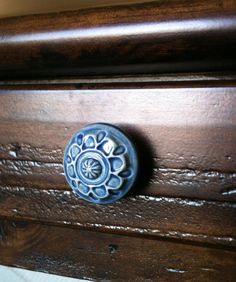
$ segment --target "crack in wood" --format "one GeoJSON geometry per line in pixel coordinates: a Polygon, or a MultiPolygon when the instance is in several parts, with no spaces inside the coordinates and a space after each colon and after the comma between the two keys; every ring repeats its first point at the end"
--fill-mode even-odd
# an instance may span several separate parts
{"type": "Polygon", "coordinates": [[[81,228],[86,228],[114,233],[125,233],[156,236],[166,238],[170,238],[223,245],[236,246],[235,221],[234,217],[236,204],[228,202],[224,202],[197,200],[161,197],[139,196],[125,198],[113,204],[105,206],[88,204],[78,198],[71,192],[67,191],[51,190],[29,189],[22,187],[6,187],[0,186],[0,216],[22,220],[29,220],[46,222],[54,224],[77,226],[81,228]]]}
{"type": "MultiPolygon", "coordinates": [[[[184,197],[219,200],[236,201],[236,195],[234,185],[236,182],[236,172],[223,172],[214,170],[208,171],[182,168],[184,169],[165,168],[161,167],[159,168],[154,168],[152,176],[147,186],[145,187],[134,187],[133,192],[136,194],[159,195],[171,195],[184,197]]],[[[0,159],[0,183],[14,186],[19,184],[33,186],[44,189],[46,188],[69,189],[69,187],[65,180],[62,162],[49,162],[30,160],[23,160],[18,158],[16,159],[0,159]]]]}

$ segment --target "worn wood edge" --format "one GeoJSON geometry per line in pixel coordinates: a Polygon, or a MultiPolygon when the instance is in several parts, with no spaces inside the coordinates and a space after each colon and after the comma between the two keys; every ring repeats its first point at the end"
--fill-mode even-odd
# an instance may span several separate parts
{"type": "Polygon", "coordinates": [[[45,6],[42,2],[42,5],[35,5],[23,0],[22,5],[18,6],[13,0],[10,11],[4,6],[0,14],[1,19],[7,18],[11,18],[22,17],[32,15],[39,15],[53,13],[57,13],[68,12],[78,10],[85,10],[97,8],[102,7],[120,6],[134,4],[149,2],[153,2],[153,0],[121,0],[116,1],[112,0],[104,1],[103,0],[99,1],[66,1],[54,2],[50,1],[45,6]]]}
{"type": "Polygon", "coordinates": [[[17,86],[21,86],[25,88],[34,86],[33,87],[37,89],[39,86],[48,85],[51,87],[56,87],[56,85],[71,86],[76,85],[78,90],[78,85],[88,85],[89,88],[95,85],[100,88],[106,87],[107,84],[115,85],[115,86],[123,84],[130,85],[130,84],[136,87],[142,87],[143,84],[152,83],[161,83],[164,85],[170,85],[170,83],[182,83],[191,82],[193,86],[195,82],[196,83],[205,83],[207,84],[212,83],[212,85],[231,83],[236,82],[236,76],[235,72],[218,72],[196,73],[191,73],[182,73],[146,75],[134,75],[136,76],[128,75],[117,76],[113,75],[108,76],[72,77],[63,77],[56,79],[25,79],[19,80],[15,79],[7,80],[8,79],[2,80],[0,78],[0,86],[2,90],[6,86],[12,87],[12,89],[17,86]]]}
{"type": "MultiPolygon", "coordinates": [[[[227,173],[218,171],[204,171],[189,169],[177,169],[161,167],[155,167],[153,170],[153,174],[148,184],[138,183],[136,189],[133,189],[134,193],[143,195],[162,196],[175,196],[179,197],[203,199],[209,200],[230,201],[236,201],[236,172],[227,173]]],[[[12,159],[4,159],[0,158],[0,184],[14,186],[22,185],[26,188],[34,187],[40,189],[53,189],[68,190],[69,187],[65,179],[62,162],[44,162],[32,160],[12,159]]]]}
{"type": "MultiPolygon", "coordinates": [[[[207,80],[205,81],[183,81],[161,82],[142,82],[136,83],[132,82],[124,82],[90,83],[83,82],[79,83],[61,84],[57,83],[53,84],[34,84],[22,85],[18,84],[14,85],[5,85],[0,87],[1,95],[4,92],[15,90],[34,90],[47,91],[51,90],[58,91],[63,90],[67,91],[80,90],[112,90],[116,89],[123,90],[127,90],[138,89],[136,90],[145,89],[149,89],[151,90],[156,88],[163,89],[167,88],[170,89],[180,89],[184,87],[194,89],[207,87],[208,89],[212,88],[231,87],[236,87],[236,80],[232,80],[218,81],[220,80],[213,81],[207,80]]],[[[9,94],[13,93],[8,92],[9,94]]]]}
{"type": "Polygon", "coordinates": [[[160,237],[223,245],[236,246],[235,221],[235,204],[228,202],[223,203],[210,201],[160,197],[143,196],[141,195],[127,197],[113,204],[107,205],[98,205],[90,204],[80,200],[70,191],[51,190],[27,189],[23,187],[8,187],[0,186],[0,216],[7,218],[45,222],[55,224],[76,226],[82,228],[86,228],[114,233],[127,233],[143,235],[148,235],[160,237]]]}
{"type": "MultiPolygon", "coordinates": [[[[91,109],[89,117],[91,118],[91,113],[95,116],[100,116],[94,112],[99,106],[93,102],[93,98],[101,97],[102,102],[107,102],[111,99],[116,99],[116,103],[120,111],[121,105],[126,110],[132,110],[131,103],[135,106],[135,114],[139,110],[143,110],[144,106],[149,106],[147,113],[153,118],[154,113],[149,110],[154,110],[153,105],[150,105],[150,99],[155,98],[157,102],[159,97],[163,97],[165,103],[169,103],[173,107],[172,114],[177,114],[178,110],[173,104],[180,101],[177,99],[189,99],[187,103],[191,103],[191,107],[186,103],[182,105],[187,109],[189,115],[191,110],[200,113],[196,109],[201,103],[206,102],[206,98],[210,99],[209,103],[210,109],[215,115],[208,119],[200,124],[195,115],[189,117],[191,122],[185,121],[185,126],[200,126],[207,127],[212,126],[217,127],[229,127],[234,125],[235,118],[233,107],[236,102],[235,97],[236,85],[229,86],[219,85],[219,87],[211,87],[205,86],[193,87],[182,84],[177,90],[170,87],[158,87],[140,89],[135,87],[121,89],[117,88],[109,89],[74,89],[66,88],[52,89],[46,85],[46,89],[24,87],[15,89],[6,87],[0,88],[0,98],[2,106],[1,115],[0,117],[1,121],[13,120],[26,121],[58,122],[63,123],[67,122],[78,123],[89,122],[84,116],[68,115],[66,109],[60,106],[58,102],[62,101],[74,111],[84,109],[83,104],[78,107],[76,103],[82,102],[90,103],[91,109]],[[20,111],[16,108],[12,109],[15,104],[20,102],[24,111],[20,111]],[[31,104],[30,108],[23,103],[27,98],[31,104]],[[220,105],[224,109],[216,113],[216,109],[220,105]],[[124,94],[130,100],[126,103],[124,103],[124,94]],[[225,115],[227,108],[230,113],[227,120],[225,115]],[[42,114],[42,110],[47,111],[47,115],[42,114]],[[224,114],[224,116],[217,116],[217,114],[224,114]],[[222,95],[222,99],[217,95],[222,95]],[[64,120],[62,116],[63,109],[64,120]],[[57,111],[60,107],[61,111],[57,111]]],[[[164,123],[163,116],[161,125],[168,126],[174,125],[183,126],[183,120],[182,123],[164,123]]],[[[113,119],[118,115],[108,111],[109,107],[104,107],[113,119]]],[[[134,122],[141,122],[136,115],[134,122]]],[[[161,106],[165,108],[168,106],[162,102],[161,106]]],[[[120,117],[121,123],[130,124],[126,121],[125,123],[120,117]]],[[[160,126],[160,122],[157,121],[157,125],[160,126]]]]}
{"type": "MultiPolygon", "coordinates": [[[[58,22],[63,22],[64,18],[69,18],[78,16],[78,12],[82,10],[82,15],[96,15],[99,10],[101,13],[98,17],[100,21],[105,21],[104,16],[107,12],[108,14],[107,18],[111,17],[110,14],[111,11],[117,11],[118,15],[123,12],[127,10],[127,8],[132,7],[136,10],[140,10],[145,9],[145,11],[149,11],[156,7],[156,13],[153,15],[162,19],[167,17],[167,14],[163,14],[164,11],[170,13],[168,18],[173,18],[176,12],[179,12],[179,15],[186,16],[191,12],[198,16],[202,14],[218,15],[220,11],[221,12],[230,13],[235,7],[234,1],[230,0],[224,0],[223,3],[219,1],[209,1],[208,3],[202,0],[197,0],[190,5],[186,5],[186,1],[176,0],[166,0],[164,3],[160,1],[152,0],[145,0],[129,1],[129,0],[124,3],[117,3],[115,2],[111,5],[107,4],[106,6],[94,6],[88,7],[84,9],[75,9],[67,11],[63,11],[51,12],[40,14],[29,14],[15,17],[1,18],[1,22],[9,23],[9,26],[20,18],[26,21],[31,21],[30,20],[35,18],[35,16],[40,19],[49,19],[53,16],[57,18],[58,22]]],[[[24,26],[24,22],[20,24],[24,26]]]]}
{"type": "Polygon", "coordinates": [[[152,281],[158,279],[158,281],[164,281],[171,280],[184,281],[188,280],[195,281],[226,281],[233,281],[236,270],[234,264],[236,254],[233,250],[214,249],[203,246],[187,245],[182,242],[176,242],[157,240],[158,239],[128,237],[123,235],[93,232],[83,230],[73,229],[67,226],[61,227],[25,222],[7,221],[1,218],[0,225],[0,260],[1,264],[7,265],[80,278],[95,280],[130,281],[152,281]],[[69,252],[70,256],[66,256],[69,252]]]}

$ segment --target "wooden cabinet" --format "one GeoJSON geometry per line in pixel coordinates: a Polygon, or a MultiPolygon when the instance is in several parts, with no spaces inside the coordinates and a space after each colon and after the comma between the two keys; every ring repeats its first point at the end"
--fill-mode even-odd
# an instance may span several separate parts
{"type": "Polygon", "coordinates": [[[148,3],[123,5],[70,12],[4,19],[0,20],[0,186],[0,263],[63,275],[94,280],[131,281],[234,281],[236,276],[235,229],[236,155],[236,54],[236,8],[235,1],[156,1],[148,3]],[[64,147],[73,133],[85,125],[94,122],[105,122],[119,126],[132,136],[136,143],[141,158],[139,180],[128,195],[115,203],[104,205],[89,204],[75,196],[66,182],[62,163],[64,147]]]}

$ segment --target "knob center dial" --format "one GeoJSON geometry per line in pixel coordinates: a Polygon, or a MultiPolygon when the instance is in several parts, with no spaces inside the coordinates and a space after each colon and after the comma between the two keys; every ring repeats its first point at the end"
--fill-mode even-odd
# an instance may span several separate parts
{"type": "Polygon", "coordinates": [[[94,150],[90,150],[83,152],[78,158],[76,162],[76,172],[78,176],[79,179],[86,185],[100,185],[104,183],[108,176],[110,167],[108,162],[101,152],[98,152],[94,150]]]}

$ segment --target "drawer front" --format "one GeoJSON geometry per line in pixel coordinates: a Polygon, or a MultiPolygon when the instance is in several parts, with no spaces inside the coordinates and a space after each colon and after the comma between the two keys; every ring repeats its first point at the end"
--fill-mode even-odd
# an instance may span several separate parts
{"type": "MultiPolygon", "coordinates": [[[[153,253],[145,253],[140,263],[148,264],[149,259],[154,259],[155,272],[148,267],[146,271],[137,271],[141,266],[134,260],[130,263],[134,270],[130,272],[128,266],[125,271],[129,278],[152,279],[165,272],[165,277],[182,277],[194,280],[195,271],[202,279],[220,277],[221,272],[217,270],[218,257],[226,256],[223,267],[230,277],[234,271],[231,265],[234,253],[228,253],[227,249],[235,247],[235,229],[236,129],[236,90],[234,86],[218,86],[172,87],[156,85],[152,88],[142,87],[138,84],[120,89],[97,85],[87,85],[86,88],[70,84],[62,89],[57,86],[9,87],[1,87],[0,103],[1,107],[0,116],[1,123],[0,130],[0,173],[0,217],[12,220],[33,221],[38,223],[26,224],[14,223],[6,221],[2,223],[3,237],[2,248],[6,254],[13,253],[10,257],[1,256],[1,263],[8,264],[14,262],[22,266],[37,269],[43,268],[50,272],[79,277],[86,277],[85,273],[90,274],[90,278],[123,279],[122,271],[102,275],[98,270],[104,268],[110,258],[116,258],[115,268],[123,262],[118,260],[124,256],[128,264],[129,256],[125,251],[127,244],[131,243],[136,252],[144,243],[144,249],[153,248],[153,253]],[[72,134],[85,125],[93,122],[104,122],[117,125],[131,135],[136,142],[138,152],[141,157],[139,180],[129,195],[112,204],[102,205],[87,203],[76,196],[66,182],[62,162],[64,149],[72,134]],[[79,245],[86,253],[85,270],[81,272],[75,268],[81,266],[82,261],[76,262],[80,252],[73,255],[72,259],[74,267],[67,273],[65,269],[55,270],[58,260],[51,267],[35,261],[32,265],[27,258],[27,252],[43,252],[42,257],[53,257],[60,250],[51,248],[46,235],[48,231],[53,240],[62,240],[67,236],[74,242],[63,247],[66,253],[79,245]],[[89,237],[93,245],[92,250],[102,263],[90,259],[91,253],[85,249],[86,242],[83,238],[89,237]],[[99,251],[100,247],[107,252],[107,258],[100,258],[99,251]],[[35,236],[36,243],[27,243],[30,235],[35,236]],[[166,257],[159,267],[156,266],[162,255],[166,257]],[[104,241],[104,245],[94,248],[100,240],[104,241]],[[209,245],[215,246],[214,253],[210,252],[209,245]],[[158,241],[162,238],[175,241],[170,242],[158,241]],[[202,262],[201,257],[206,255],[210,256],[202,262]],[[169,252],[174,247],[174,258],[169,252]],[[189,263],[189,259],[193,254],[194,260],[189,263]],[[21,253],[21,239],[24,247],[21,253]],[[14,233],[14,241],[9,242],[14,233]],[[181,261],[182,269],[176,260],[181,261]],[[104,233],[94,233],[90,231],[98,231],[104,233]],[[219,245],[225,251],[218,250],[219,245]],[[141,238],[133,239],[130,235],[141,238]],[[194,246],[202,243],[202,247],[194,246]],[[97,269],[90,272],[91,267],[97,269]],[[80,231],[81,228],[89,231],[80,231]],[[48,224],[60,226],[54,227],[48,224]],[[39,231],[39,235],[33,235],[39,231]]],[[[68,265],[67,259],[63,258],[64,264],[68,265]]]]}
{"type": "Polygon", "coordinates": [[[0,133],[2,172],[5,176],[2,181],[7,185],[15,185],[22,182],[26,188],[33,186],[38,189],[55,188],[62,190],[68,189],[63,173],[62,162],[64,149],[71,136],[78,130],[89,123],[102,122],[118,125],[133,137],[137,144],[137,149],[141,157],[141,171],[152,170],[147,183],[142,183],[134,193],[153,196],[172,196],[224,201],[234,201],[235,197],[236,139],[236,133],[235,129],[236,119],[235,109],[236,105],[236,95],[234,87],[202,88],[177,88],[131,89],[61,90],[1,90],[0,100],[2,109],[0,113],[1,124],[0,133]],[[6,177],[11,175],[15,177],[6,177]]]}
{"type": "Polygon", "coordinates": [[[158,233],[161,214],[165,232],[176,232],[191,233],[194,240],[199,237],[193,232],[201,220],[202,229],[199,236],[210,234],[213,241],[222,236],[222,242],[227,241],[233,234],[231,213],[233,205],[230,201],[235,201],[236,133],[235,127],[236,121],[235,109],[236,105],[236,93],[234,87],[194,88],[113,89],[79,90],[36,90],[2,89],[0,99],[2,109],[0,113],[1,125],[0,131],[1,155],[1,185],[3,194],[10,192],[17,197],[23,197],[14,211],[15,201],[3,201],[2,216],[42,218],[47,221],[66,221],[98,228],[113,225],[124,228],[131,227],[138,232],[158,233]],[[138,151],[141,156],[141,171],[143,175],[130,196],[113,206],[118,215],[125,205],[126,217],[113,217],[113,211],[109,212],[110,208],[87,205],[78,206],[78,213],[72,212],[78,200],[71,191],[64,177],[62,162],[64,148],[70,137],[75,131],[87,124],[95,122],[107,122],[121,127],[135,139],[138,145],[138,151]],[[62,214],[47,212],[48,202],[59,207],[62,214]],[[210,208],[214,213],[210,219],[203,216],[210,208]],[[176,222],[175,212],[181,216],[181,221],[176,222]],[[64,212],[63,199],[69,202],[64,212]],[[31,211],[34,204],[40,206],[35,210],[31,211]],[[191,218],[184,216],[188,210],[191,218]],[[196,226],[190,224],[193,219],[196,226]],[[87,211],[80,214],[80,209],[87,211]],[[132,218],[134,214],[140,214],[136,217],[132,218]],[[230,219],[225,224],[225,218],[230,219]],[[158,221],[155,217],[158,212],[158,221]],[[181,224],[186,221],[186,226],[181,224]],[[179,198],[189,198],[184,200],[179,198]]]}

